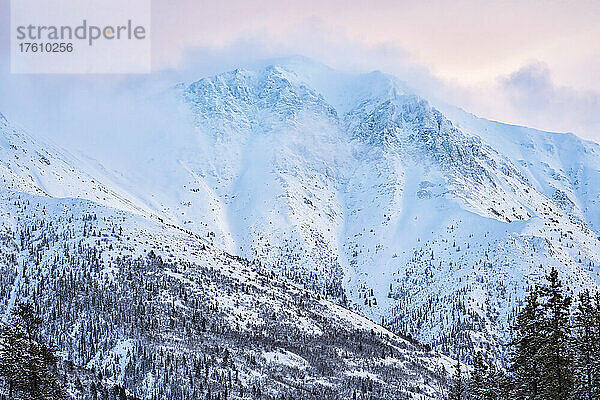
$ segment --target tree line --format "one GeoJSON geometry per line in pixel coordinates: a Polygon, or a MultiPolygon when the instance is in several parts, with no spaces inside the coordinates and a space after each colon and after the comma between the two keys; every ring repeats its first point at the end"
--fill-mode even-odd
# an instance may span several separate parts
{"type": "Polygon", "coordinates": [[[527,296],[525,304],[512,322],[511,338],[507,359],[503,361],[506,368],[500,368],[492,363],[486,363],[481,353],[476,351],[469,379],[458,362],[447,398],[451,400],[526,400],[587,400],[600,399],[600,293],[591,294],[588,289],[581,291],[574,302],[569,290],[563,286],[556,269],[552,268],[543,284],[535,287],[527,296]]]}

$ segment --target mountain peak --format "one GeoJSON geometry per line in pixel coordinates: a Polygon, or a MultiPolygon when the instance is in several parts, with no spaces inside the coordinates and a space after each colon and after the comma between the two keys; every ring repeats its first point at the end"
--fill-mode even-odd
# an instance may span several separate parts
{"type": "Polygon", "coordinates": [[[264,66],[277,66],[298,73],[304,71],[323,72],[327,71],[336,72],[332,68],[323,63],[317,61],[302,55],[294,55],[265,60],[261,64],[264,66]]]}

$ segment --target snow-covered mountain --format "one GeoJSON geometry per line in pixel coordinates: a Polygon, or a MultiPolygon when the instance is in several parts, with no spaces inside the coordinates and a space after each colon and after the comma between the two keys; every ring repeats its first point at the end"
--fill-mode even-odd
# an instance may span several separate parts
{"type": "MultiPolygon", "coordinates": [[[[397,333],[414,338],[447,354],[463,356],[465,347],[480,348],[493,358],[508,338],[508,318],[521,303],[526,291],[553,265],[573,288],[600,286],[600,147],[570,134],[551,133],[484,120],[447,105],[434,106],[396,78],[379,72],[360,75],[342,73],[302,58],[290,58],[252,69],[233,71],[174,86],[166,95],[178,98],[194,125],[191,140],[178,148],[161,148],[160,162],[131,165],[127,170],[112,171],[91,160],[41,145],[2,119],[0,123],[0,158],[3,181],[3,215],[7,238],[15,238],[29,226],[53,226],[56,247],[87,249],[83,244],[102,246],[103,267],[93,272],[117,287],[132,274],[168,276],[194,293],[197,276],[211,265],[228,277],[212,281],[253,279],[266,300],[239,310],[255,316],[254,306],[294,315],[298,293],[317,293],[323,299],[310,303],[315,316],[337,302],[397,333]],[[118,257],[143,257],[151,250],[163,257],[159,267],[151,261],[116,261],[118,257]],[[257,279],[237,276],[244,267],[248,259],[257,279]],[[197,265],[182,274],[182,262],[197,265]],[[230,262],[226,253],[241,258],[230,262]]],[[[37,243],[48,248],[35,252],[21,243],[6,244],[16,255],[15,268],[46,268],[57,255],[41,237],[37,243]]],[[[232,288],[217,289],[234,323],[242,300],[226,295],[232,288]]],[[[288,347],[276,356],[297,364],[302,357],[288,347]]],[[[159,304],[176,304],[170,287],[166,289],[159,304]]],[[[342,308],[331,317],[335,326],[347,311],[342,308]]],[[[115,338],[102,354],[106,356],[120,342],[115,338]]],[[[9,305],[18,294],[14,288],[4,304],[9,305]]],[[[71,351],[87,363],[94,357],[71,351]]],[[[434,371],[438,361],[422,368],[434,371]]]]}
{"type": "Polygon", "coordinates": [[[436,107],[413,93],[398,79],[379,72],[362,75],[346,75],[303,59],[292,58],[255,70],[239,70],[177,86],[193,117],[203,144],[201,155],[183,160],[189,177],[183,203],[171,207],[179,222],[202,232],[194,218],[186,221],[187,209],[206,209],[201,217],[215,242],[235,253],[256,260],[289,277],[352,303],[360,313],[453,354],[465,343],[475,340],[475,347],[496,348],[506,339],[508,315],[519,305],[525,290],[553,265],[573,287],[598,287],[599,239],[600,147],[570,134],[550,133],[483,120],[449,106],[436,107]]]}
{"type": "Polygon", "coordinates": [[[115,388],[122,387],[137,399],[249,398],[278,399],[282,396],[321,399],[349,398],[359,392],[375,398],[438,398],[454,361],[413,341],[401,337],[375,323],[274,274],[263,266],[220,250],[192,232],[169,223],[127,198],[123,191],[115,193],[76,165],[77,160],[63,155],[50,146],[43,145],[3,120],[0,128],[4,185],[0,190],[0,312],[2,328],[17,301],[32,301],[43,318],[43,339],[54,343],[65,361],[61,367],[65,386],[74,399],[110,398],[115,388]]]}

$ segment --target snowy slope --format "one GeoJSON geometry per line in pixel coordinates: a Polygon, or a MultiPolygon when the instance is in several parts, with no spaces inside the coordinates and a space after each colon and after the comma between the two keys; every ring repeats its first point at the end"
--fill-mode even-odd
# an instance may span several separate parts
{"type": "Polygon", "coordinates": [[[94,398],[87,384],[78,383],[78,379],[95,380],[98,390],[119,384],[141,399],[192,399],[211,394],[241,399],[260,390],[263,398],[297,397],[321,399],[348,398],[357,392],[376,398],[438,398],[454,361],[398,336],[375,323],[294,284],[281,279],[262,266],[224,252],[184,228],[162,221],[153,213],[134,206],[126,197],[106,189],[99,179],[77,169],[76,163],[51,147],[42,145],[2,120],[3,186],[0,190],[0,317],[4,324],[17,301],[34,301],[44,320],[43,339],[54,343],[67,363],[61,370],[70,377],[69,391],[94,398]]]}
{"type": "Polygon", "coordinates": [[[481,347],[493,355],[507,339],[507,318],[521,302],[526,289],[540,279],[551,265],[558,268],[562,278],[575,288],[598,287],[600,280],[600,209],[597,203],[600,192],[600,148],[573,135],[550,133],[484,120],[449,106],[434,107],[393,76],[377,72],[361,75],[344,74],[302,58],[290,58],[249,70],[237,70],[179,85],[168,93],[179,98],[195,124],[194,139],[180,149],[157,149],[163,160],[112,173],[73,157],[59,157],[31,144],[22,143],[23,149],[11,147],[26,138],[3,122],[2,155],[3,180],[7,189],[42,195],[80,198],[175,226],[225,251],[254,261],[259,267],[315,291],[399,332],[416,338],[449,354],[461,353],[464,346],[481,347]],[[46,165],[38,152],[51,162],[46,165]]]}
{"type": "MultiPolygon", "coordinates": [[[[180,230],[128,212],[114,209],[81,199],[58,199],[2,190],[0,195],[0,313],[5,319],[17,300],[33,300],[44,318],[44,339],[55,343],[64,359],[97,375],[106,388],[118,383],[141,399],[194,399],[210,393],[239,399],[258,389],[268,399],[292,396],[319,399],[349,398],[355,392],[368,393],[375,398],[439,398],[453,360],[401,338],[384,328],[311,292],[284,281],[243,259],[229,255],[180,230]]],[[[79,391],[89,394],[87,386],[79,391]]]]}
{"type": "Polygon", "coordinates": [[[2,189],[52,197],[63,198],[69,197],[84,198],[102,204],[148,216],[152,214],[150,209],[146,208],[132,196],[126,192],[117,184],[112,183],[114,179],[109,173],[98,169],[98,165],[81,157],[77,158],[65,151],[47,143],[40,143],[21,129],[9,123],[4,116],[0,114],[0,170],[2,178],[2,189]]]}
{"type": "Polygon", "coordinates": [[[334,296],[348,297],[361,313],[449,352],[458,352],[463,343],[473,340],[493,348],[506,340],[506,317],[517,307],[525,289],[534,282],[553,264],[574,287],[597,287],[599,277],[598,214],[598,146],[571,135],[547,133],[489,122],[458,111],[448,117],[394,78],[378,72],[356,76],[341,74],[303,59],[292,59],[254,71],[237,70],[179,87],[202,136],[215,156],[190,162],[189,167],[218,200],[220,215],[226,215],[227,225],[219,227],[235,245],[235,252],[270,265],[276,270],[334,296]]]}

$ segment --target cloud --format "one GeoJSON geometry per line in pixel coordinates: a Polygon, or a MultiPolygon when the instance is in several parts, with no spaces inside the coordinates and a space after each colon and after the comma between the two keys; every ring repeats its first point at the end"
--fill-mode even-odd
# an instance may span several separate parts
{"type": "Polygon", "coordinates": [[[529,125],[533,125],[552,130],[571,131],[591,139],[600,140],[600,93],[591,90],[586,91],[558,85],[553,82],[551,71],[546,64],[539,62],[533,62],[508,75],[499,79],[499,92],[504,95],[513,109],[512,111],[520,120],[527,121],[529,125]]]}
{"type": "Polygon", "coordinates": [[[9,34],[10,26],[10,9],[8,0],[0,0],[0,56],[4,54],[8,54],[10,46],[10,38],[9,34]]]}
{"type": "Polygon", "coordinates": [[[182,149],[194,139],[190,122],[183,116],[174,96],[169,96],[168,92],[172,86],[170,81],[161,74],[141,76],[59,75],[16,75],[8,73],[6,68],[0,68],[0,110],[11,123],[26,130],[33,136],[62,147],[74,153],[81,153],[101,161],[106,167],[117,170],[125,170],[133,163],[145,162],[164,156],[161,150],[170,147],[182,149]]]}
{"type": "Polygon", "coordinates": [[[439,77],[427,66],[416,62],[409,52],[392,41],[380,41],[374,44],[366,43],[343,26],[332,26],[318,17],[311,17],[287,28],[284,34],[258,29],[244,31],[224,44],[199,45],[185,48],[176,66],[159,70],[148,76],[40,75],[11,75],[8,71],[8,57],[0,57],[0,112],[39,135],[51,139],[61,145],[79,149],[100,158],[113,156],[109,145],[119,144],[121,149],[140,148],[147,141],[165,140],[170,122],[177,128],[177,119],[168,115],[172,108],[159,111],[144,105],[144,101],[178,82],[196,80],[206,76],[240,67],[253,67],[265,60],[299,54],[349,72],[366,72],[380,70],[396,75],[425,98],[456,105],[483,117],[553,131],[571,131],[586,138],[600,141],[600,94],[557,85],[553,80],[550,66],[540,62],[531,62],[509,74],[500,76],[492,82],[467,83],[439,77]]]}
{"type": "Polygon", "coordinates": [[[199,73],[210,71],[216,73],[239,67],[256,65],[266,60],[295,55],[301,55],[326,64],[334,68],[357,72],[379,69],[393,61],[395,66],[408,65],[407,55],[403,50],[388,43],[383,43],[376,46],[367,45],[350,37],[344,29],[332,29],[324,22],[318,18],[305,19],[301,24],[289,27],[285,35],[275,35],[267,31],[243,32],[236,38],[221,46],[195,46],[186,48],[176,68],[179,72],[192,71],[199,73]]]}
{"type": "Polygon", "coordinates": [[[558,84],[553,80],[553,72],[548,64],[538,61],[531,61],[511,73],[497,76],[495,80],[471,83],[439,77],[426,66],[415,62],[409,53],[392,42],[370,45],[352,37],[350,33],[342,28],[333,29],[318,18],[311,18],[294,27],[290,27],[285,36],[275,36],[267,32],[252,33],[246,32],[239,38],[221,47],[200,46],[186,49],[177,72],[188,80],[240,67],[250,67],[265,60],[296,54],[301,54],[336,68],[352,72],[368,72],[372,70],[381,70],[395,75],[404,81],[420,95],[435,102],[443,102],[461,107],[482,117],[552,131],[567,131],[600,143],[600,93],[593,90],[581,90],[558,84]]]}
{"type": "Polygon", "coordinates": [[[125,143],[128,136],[126,145],[135,145],[137,139],[143,145],[145,137],[140,130],[147,129],[150,138],[158,125],[164,127],[168,112],[173,111],[172,107],[159,113],[147,106],[143,106],[144,102],[182,81],[189,82],[211,75],[241,67],[251,68],[264,63],[266,59],[273,59],[294,55],[304,55],[337,68],[354,72],[367,72],[378,68],[395,74],[414,85],[420,87],[431,86],[431,76],[425,68],[407,61],[405,52],[389,44],[368,46],[352,40],[346,36],[343,30],[331,30],[318,18],[311,18],[295,28],[290,28],[286,37],[276,37],[267,32],[246,33],[224,46],[197,46],[186,49],[176,67],[159,70],[149,75],[32,75],[10,74],[8,58],[0,58],[0,109],[10,120],[23,126],[35,135],[48,139],[62,146],[90,153],[95,157],[113,156],[113,152],[105,148],[111,143],[125,143]]]}
{"type": "Polygon", "coordinates": [[[500,78],[501,86],[516,104],[521,106],[525,106],[528,111],[547,107],[550,99],[554,96],[555,89],[550,78],[550,71],[546,64],[538,62],[534,62],[525,66],[506,77],[500,78]]]}

